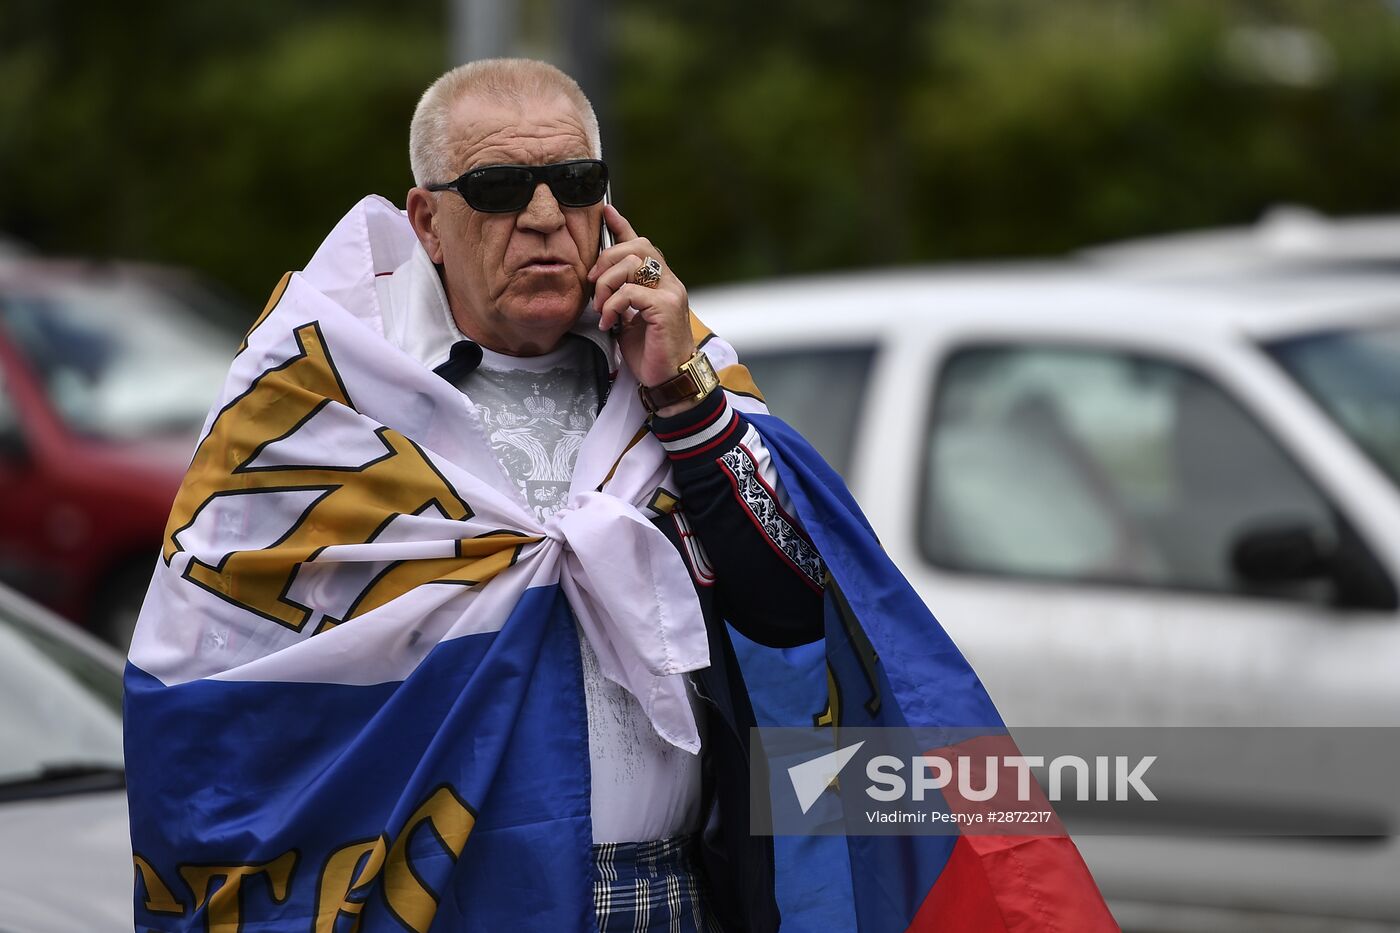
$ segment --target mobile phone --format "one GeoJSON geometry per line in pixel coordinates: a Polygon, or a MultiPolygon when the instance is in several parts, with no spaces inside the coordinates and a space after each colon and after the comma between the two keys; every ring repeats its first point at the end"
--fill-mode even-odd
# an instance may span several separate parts
{"type": "MultiPolygon", "coordinates": [[[[614,241],[613,236],[609,230],[605,217],[601,223],[600,238],[600,252],[614,246],[614,241]]],[[[611,204],[610,191],[610,181],[606,185],[602,203],[606,206],[611,204]]]]}
{"type": "MultiPolygon", "coordinates": [[[[600,253],[614,245],[614,238],[607,224],[606,217],[601,222],[600,237],[600,253]]],[[[620,319],[610,328],[610,333],[614,336],[620,335],[623,325],[620,319]]],[[[611,204],[610,187],[610,182],[606,185],[602,203],[606,206],[611,204]]]]}

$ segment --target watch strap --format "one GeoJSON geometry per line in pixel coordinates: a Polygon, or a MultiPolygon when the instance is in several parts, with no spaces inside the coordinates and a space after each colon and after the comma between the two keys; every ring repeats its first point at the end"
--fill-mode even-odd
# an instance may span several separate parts
{"type": "Polygon", "coordinates": [[[678,375],[654,387],[639,386],[639,394],[647,410],[653,413],[682,401],[702,399],[718,386],[719,381],[711,363],[703,351],[697,350],[691,358],[681,365],[678,375]]]}

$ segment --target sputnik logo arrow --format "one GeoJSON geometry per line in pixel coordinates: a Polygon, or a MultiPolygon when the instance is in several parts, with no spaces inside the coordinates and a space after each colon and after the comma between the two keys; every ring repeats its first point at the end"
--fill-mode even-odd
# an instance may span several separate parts
{"type": "Polygon", "coordinates": [[[791,767],[787,769],[802,812],[806,814],[825,790],[837,777],[842,769],[847,765],[865,742],[861,741],[817,758],[791,767]]]}

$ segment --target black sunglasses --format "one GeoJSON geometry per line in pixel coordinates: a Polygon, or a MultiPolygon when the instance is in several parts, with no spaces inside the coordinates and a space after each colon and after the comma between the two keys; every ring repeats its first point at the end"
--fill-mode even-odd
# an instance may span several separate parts
{"type": "Polygon", "coordinates": [[[538,184],[546,183],[556,200],[564,207],[586,207],[597,203],[603,199],[608,183],[608,170],[604,161],[593,159],[579,159],[544,165],[492,165],[469,170],[453,181],[426,186],[429,191],[456,190],[475,211],[493,213],[515,212],[524,208],[530,201],[538,184]]]}

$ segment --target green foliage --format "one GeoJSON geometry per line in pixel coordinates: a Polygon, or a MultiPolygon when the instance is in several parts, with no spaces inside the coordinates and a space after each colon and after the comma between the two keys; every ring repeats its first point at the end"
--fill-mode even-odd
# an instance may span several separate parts
{"type": "MultiPolygon", "coordinates": [[[[619,205],[693,283],[838,267],[1050,252],[1146,232],[1251,220],[1270,204],[1290,200],[1338,213],[1400,210],[1400,5],[1373,0],[1322,3],[1311,0],[894,0],[884,3],[709,0],[660,4],[618,0],[609,14],[611,84],[606,145],[619,205]]],[[[8,0],[0,17],[0,228],[51,252],[146,258],[192,265],[232,285],[255,306],[284,269],[299,267],[347,206],[371,191],[401,202],[408,185],[406,129],[417,94],[447,66],[444,4],[420,0],[389,7],[369,1],[181,4],[140,0],[119,4],[8,0]]]]}
{"type": "Polygon", "coordinates": [[[1251,221],[1272,203],[1299,202],[1337,213],[1400,210],[1400,94],[1400,8],[1374,0],[1341,3],[1090,0],[950,0],[942,3],[760,5],[717,0],[662,8],[636,4],[618,38],[618,116],[627,171],[623,206],[660,243],[683,244],[686,265],[718,279],[823,268],[1057,252],[1089,243],[1169,229],[1251,221]],[[1271,78],[1232,51],[1245,32],[1281,27],[1315,40],[1326,67],[1315,83],[1294,85],[1271,78]]]}
{"type": "Polygon", "coordinates": [[[0,213],[0,229],[47,251],[98,256],[136,257],[190,265],[221,279],[257,305],[285,270],[302,266],[333,223],[362,195],[376,191],[400,200],[412,182],[407,167],[407,126],[417,95],[443,70],[446,51],[436,4],[401,4],[391,16],[376,4],[168,3],[95,4],[49,3],[39,0],[8,9],[20,28],[0,30],[0,213]]]}
{"type": "Polygon", "coordinates": [[[428,32],[357,17],[321,21],[272,36],[258,56],[233,58],[205,71],[187,89],[188,108],[179,130],[185,138],[169,168],[179,190],[159,201],[162,250],[230,270],[239,267],[254,244],[262,261],[237,285],[263,290],[287,268],[301,266],[337,219],[365,193],[381,193],[399,202],[412,183],[408,167],[407,129],[413,105],[425,86],[441,71],[439,42],[428,32]],[[201,174],[218,180],[217,197],[208,198],[201,174]]]}

